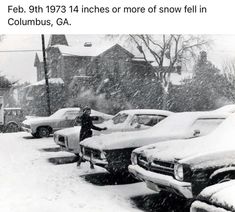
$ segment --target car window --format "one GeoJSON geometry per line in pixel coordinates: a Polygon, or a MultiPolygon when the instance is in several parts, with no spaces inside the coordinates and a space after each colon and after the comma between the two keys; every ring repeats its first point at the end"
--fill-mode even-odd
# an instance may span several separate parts
{"type": "Polygon", "coordinates": [[[58,110],[49,117],[55,119],[62,118],[65,113],[65,111],[61,109],[62,110],[58,110]]]}
{"type": "Polygon", "coordinates": [[[166,116],[157,115],[151,114],[138,114],[134,116],[132,121],[131,124],[132,125],[140,124],[143,125],[149,126],[153,126],[165,118],[166,116]]]}
{"type": "Polygon", "coordinates": [[[218,126],[224,119],[220,118],[210,118],[208,119],[204,118],[200,118],[202,119],[197,119],[192,125],[192,131],[196,130],[200,130],[200,135],[204,135],[208,134],[218,126]]]}
{"type": "Polygon", "coordinates": [[[114,117],[112,118],[113,122],[113,124],[117,124],[124,123],[128,116],[128,114],[124,113],[120,113],[118,114],[114,117]]]}
{"type": "Polygon", "coordinates": [[[77,111],[66,111],[64,115],[64,117],[65,117],[70,120],[74,119],[78,116],[79,112],[77,111]]]}

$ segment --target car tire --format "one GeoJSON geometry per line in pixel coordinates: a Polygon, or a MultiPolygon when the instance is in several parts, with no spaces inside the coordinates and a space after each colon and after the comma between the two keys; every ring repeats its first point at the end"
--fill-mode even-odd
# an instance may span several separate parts
{"type": "Polygon", "coordinates": [[[38,128],[37,132],[39,137],[41,138],[44,137],[49,137],[50,133],[50,131],[48,127],[42,127],[38,128]]]}
{"type": "Polygon", "coordinates": [[[37,132],[35,133],[31,133],[31,135],[35,138],[39,138],[39,134],[37,132]]]}
{"type": "Polygon", "coordinates": [[[8,123],[5,127],[4,133],[5,131],[5,133],[18,132],[20,129],[17,123],[13,122],[8,123]]]}

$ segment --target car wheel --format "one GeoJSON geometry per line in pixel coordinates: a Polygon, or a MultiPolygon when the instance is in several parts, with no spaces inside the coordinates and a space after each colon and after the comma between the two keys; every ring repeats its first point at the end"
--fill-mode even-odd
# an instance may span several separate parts
{"type": "Polygon", "coordinates": [[[16,132],[20,131],[19,130],[19,127],[16,123],[12,122],[10,123],[8,123],[5,128],[5,133],[16,132]]]}
{"type": "Polygon", "coordinates": [[[46,127],[41,127],[39,128],[38,128],[37,132],[40,138],[45,137],[49,137],[50,133],[49,129],[46,127]]]}
{"type": "Polygon", "coordinates": [[[31,133],[31,135],[35,138],[39,138],[39,136],[38,132],[34,133],[31,133]]]}

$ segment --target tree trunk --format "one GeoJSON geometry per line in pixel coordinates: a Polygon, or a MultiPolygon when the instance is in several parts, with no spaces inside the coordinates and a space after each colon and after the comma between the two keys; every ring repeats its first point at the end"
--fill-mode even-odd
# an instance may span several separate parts
{"type": "Polygon", "coordinates": [[[168,98],[168,84],[167,86],[163,86],[163,90],[162,103],[163,101],[162,108],[164,110],[168,110],[168,100],[167,102],[168,98]]]}

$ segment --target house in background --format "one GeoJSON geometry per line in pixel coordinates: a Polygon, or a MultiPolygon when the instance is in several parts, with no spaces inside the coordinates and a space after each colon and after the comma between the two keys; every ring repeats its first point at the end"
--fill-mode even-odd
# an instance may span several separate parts
{"type": "MultiPolygon", "coordinates": [[[[151,61],[146,62],[143,57],[139,57],[118,44],[108,46],[105,42],[101,45],[96,43],[86,42],[82,45],[78,46],[71,46],[70,47],[65,35],[51,35],[46,51],[49,78],[60,78],[64,83],[65,94],[67,98],[66,102],[66,106],[70,106],[74,105],[81,106],[85,104],[89,104],[95,109],[105,110],[103,106],[97,106],[101,103],[111,104],[111,112],[127,108],[160,108],[159,94],[161,96],[161,89],[157,82],[156,83],[155,75],[151,66],[151,61]]],[[[35,57],[34,65],[37,71],[37,80],[40,81],[44,79],[44,71],[42,59],[37,53],[35,57]]]]}

